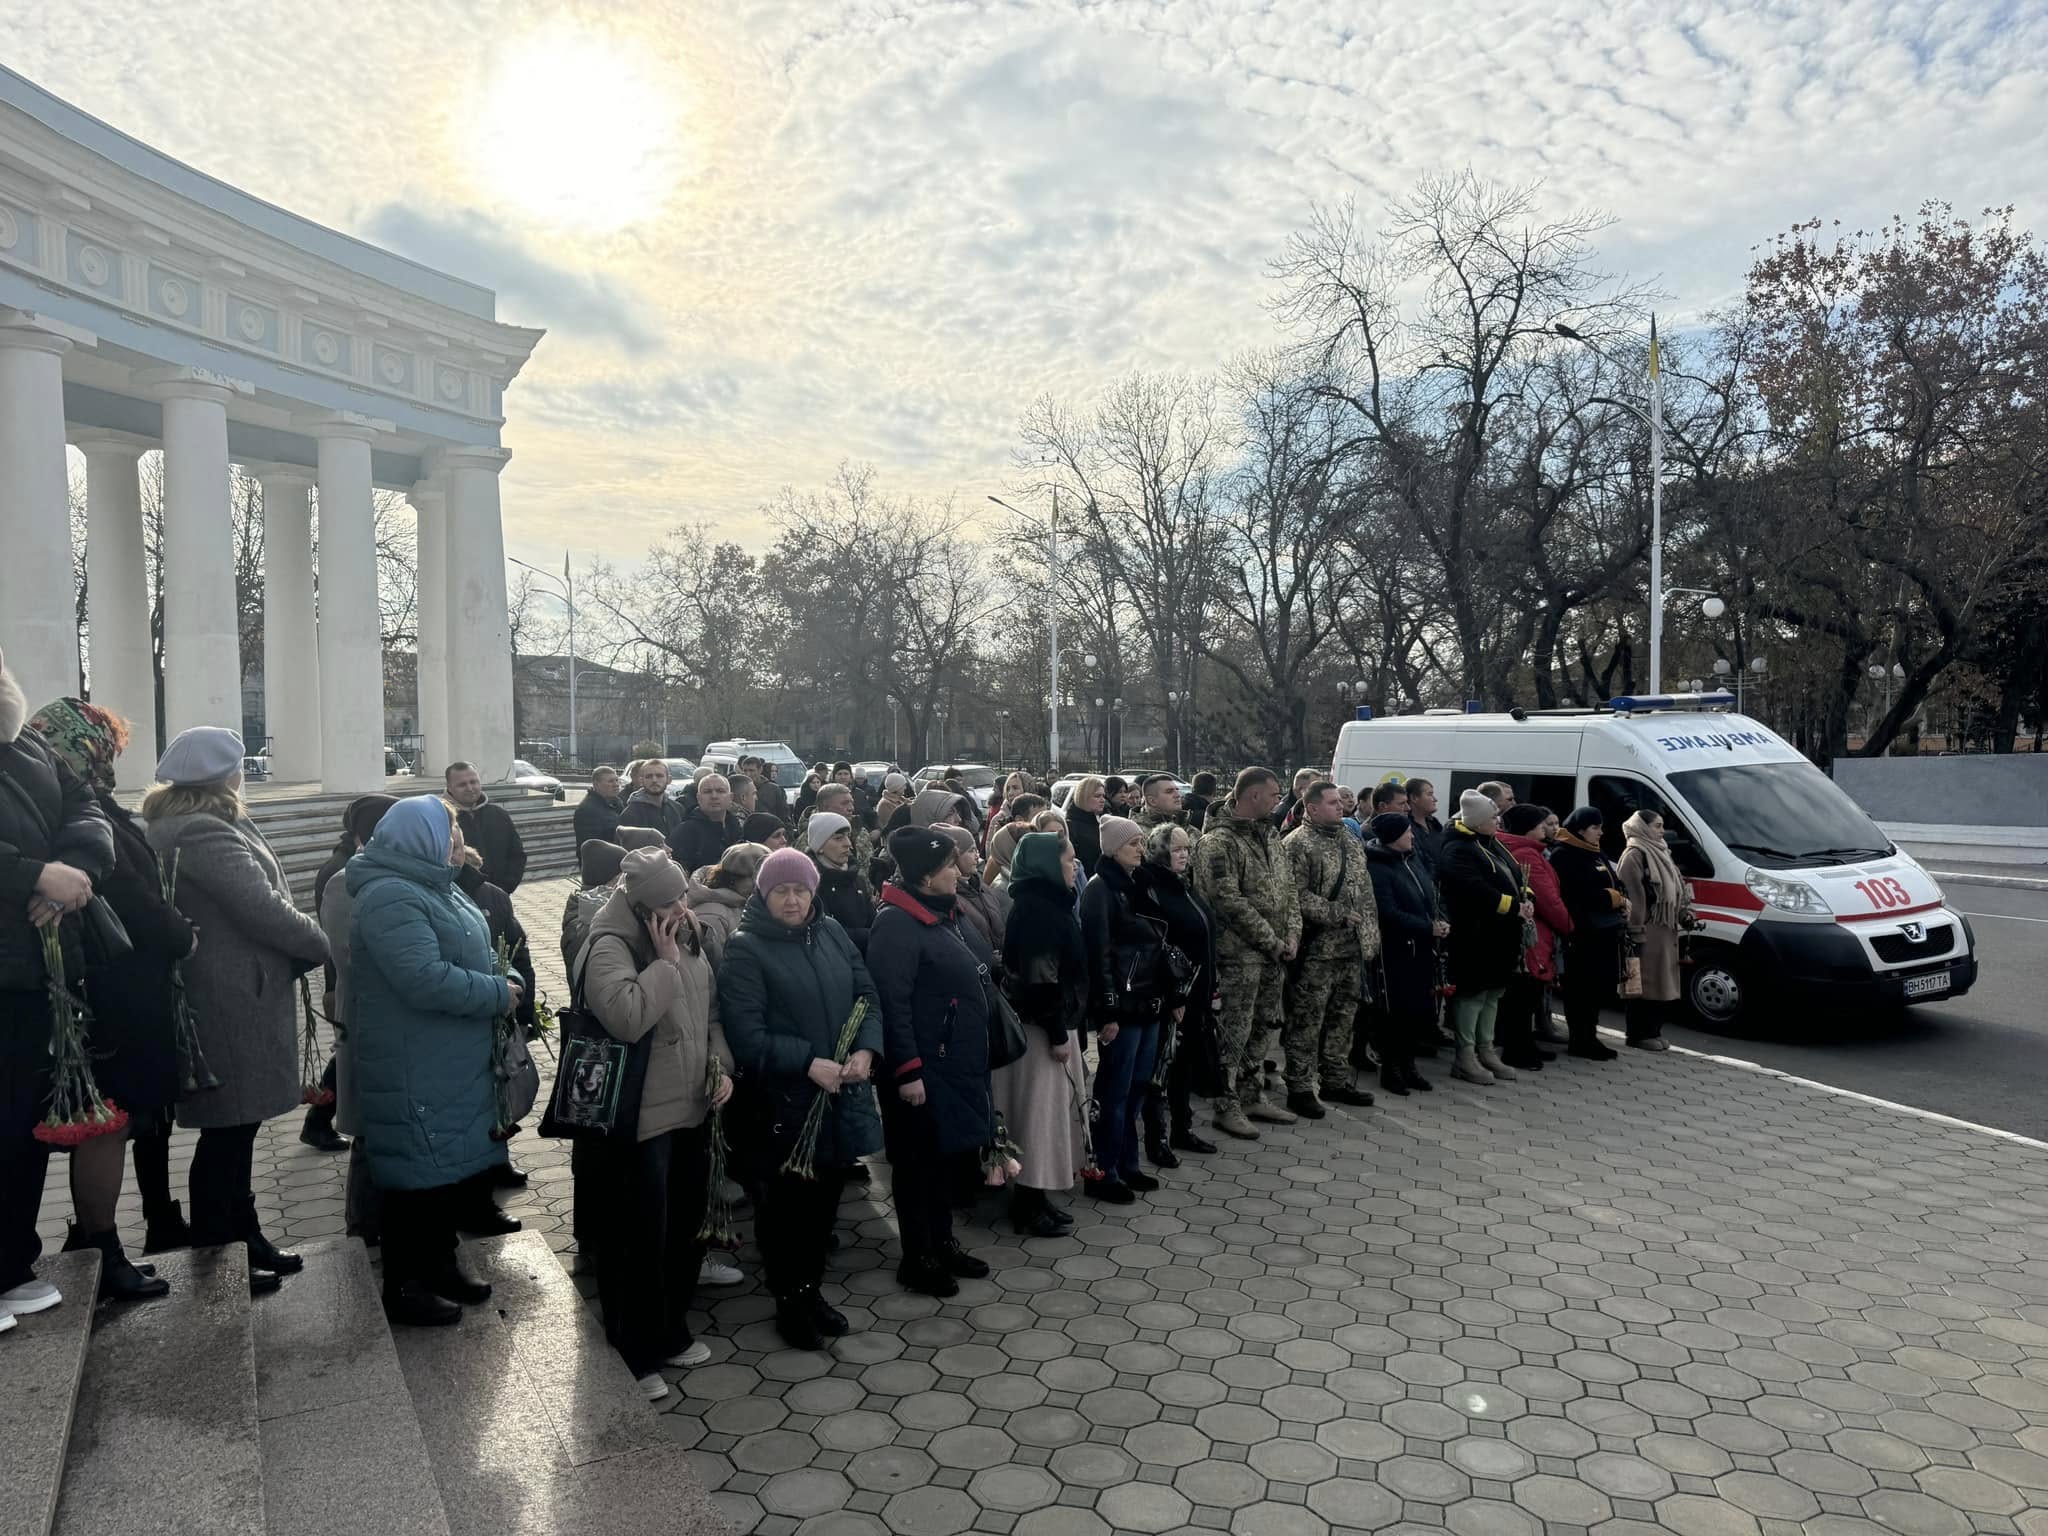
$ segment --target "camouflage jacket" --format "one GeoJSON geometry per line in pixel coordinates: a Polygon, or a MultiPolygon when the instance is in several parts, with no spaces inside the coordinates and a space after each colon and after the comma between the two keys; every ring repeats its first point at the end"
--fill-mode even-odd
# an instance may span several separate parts
{"type": "Polygon", "coordinates": [[[1192,861],[1194,850],[1199,848],[1200,833],[1183,810],[1172,813],[1159,813],[1142,806],[1130,818],[1147,833],[1148,838],[1154,828],[1162,824],[1175,824],[1181,826],[1189,835],[1192,861]]]}
{"type": "Polygon", "coordinates": [[[1196,889],[1208,903],[1216,921],[1215,940],[1219,961],[1278,960],[1286,943],[1300,937],[1301,919],[1291,867],[1274,827],[1267,819],[1245,820],[1224,804],[1212,810],[1193,861],[1196,889]]]}
{"type": "Polygon", "coordinates": [[[1295,881],[1303,925],[1302,955],[1307,959],[1353,961],[1378,955],[1381,941],[1370,872],[1361,842],[1340,822],[1324,829],[1303,823],[1281,841],[1295,881]],[[1348,920],[1354,916],[1359,920],[1355,927],[1348,920]]]}

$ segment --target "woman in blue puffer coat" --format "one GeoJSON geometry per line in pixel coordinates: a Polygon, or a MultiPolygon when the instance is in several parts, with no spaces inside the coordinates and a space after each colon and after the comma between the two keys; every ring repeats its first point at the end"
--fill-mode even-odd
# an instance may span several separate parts
{"type": "Polygon", "coordinates": [[[453,811],[436,796],[406,798],[384,815],[367,847],[348,862],[345,879],[352,902],[349,1031],[358,1105],[358,1126],[374,1178],[384,1195],[384,1304],[392,1322],[416,1325],[453,1323],[462,1303],[479,1303],[489,1297],[490,1286],[464,1277],[455,1261],[455,1225],[461,1185],[507,1161],[506,1146],[489,1135],[498,1114],[493,1070],[494,1020],[513,1012],[524,989],[496,972],[486,919],[454,882],[464,847],[453,811]]]}

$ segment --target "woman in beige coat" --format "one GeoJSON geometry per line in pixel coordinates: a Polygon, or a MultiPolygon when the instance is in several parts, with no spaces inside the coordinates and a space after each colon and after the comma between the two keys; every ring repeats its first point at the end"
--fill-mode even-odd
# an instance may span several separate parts
{"type": "Polygon", "coordinates": [[[731,1097],[730,1052],[717,1019],[715,981],[685,899],[686,876],[664,849],[646,848],[626,855],[618,887],[596,917],[578,963],[584,1003],[614,1038],[631,1043],[653,1034],[634,1139],[610,1138],[592,1144],[595,1164],[584,1187],[597,1198],[599,1210],[579,1213],[581,1227],[596,1238],[599,1297],[607,1333],[650,1402],[668,1395],[662,1366],[689,1368],[709,1360],[709,1347],[692,1340],[687,1318],[705,1249],[697,1237],[706,1211],[710,1169],[710,1111],[731,1097]],[[721,1065],[715,1079],[709,1067],[714,1056],[721,1065]]]}
{"type": "Polygon", "coordinates": [[[687,903],[697,922],[703,948],[715,973],[722,962],[727,942],[735,931],[755,888],[755,878],[770,850],[758,843],[742,842],[727,848],[716,865],[689,872],[687,903]]]}
{"type": "Polygon", "coordinates": [[[1660,1033],[1669,1005],[1680,997],[1680,934],[1694,925],[1690,888],[1668,850],[1661,816],[1653,810],[1639,810],[1624,823],[1626,847],[1616,866],[1629,902],[1629,934],[1640,961],[1641,995],[1624,998],[1628,1044],[1645,1050],[1662,1051],[1669,1048],[1660,1033]]]}

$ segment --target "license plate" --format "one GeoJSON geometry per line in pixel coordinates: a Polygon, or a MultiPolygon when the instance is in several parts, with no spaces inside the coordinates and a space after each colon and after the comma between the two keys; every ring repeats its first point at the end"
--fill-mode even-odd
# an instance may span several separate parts
{"type": "Polygon", "coordinates": [[[1907,978],[1903,985],[1904,998],[1911,999],[1943,994],[1950,990],[1951,977],[1947,969],[1937,972],[1907,978]]]}

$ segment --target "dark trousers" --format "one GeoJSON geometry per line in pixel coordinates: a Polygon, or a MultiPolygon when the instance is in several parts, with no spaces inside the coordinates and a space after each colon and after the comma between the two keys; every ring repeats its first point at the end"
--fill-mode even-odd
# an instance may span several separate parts
{"type": "Polygon", "coordinates": [[[1571,1044],[1580,1046],[1597,1043],[1597,1029],[1602,1008],[1613,999],[1614,986],[1612,954],[1614,947],[1613,935],[1595,930],[1591,939],[1583,941],[1575,937],[1568,940],[1562,990],[1571,1044]]]}
{"type": "Polygon", "coordinates": [[[381,1191],[381,1255],[386,1293],[408,1283],[430,1284],[443,1277],[453,1265],[457,1241],[455,1222],[458,1202],[463,1197],[462,1186],[453,1184],[421,1189],[386,1189],[381,1191]]]}
{"type": "Polygon", "coordinates": [[[904,1260],[929,1258],[953,1242],[952,1198],[967,1160],[963,1155],[941,1153],[930,1107],[910,1106],[885,1094],[884,1113],[889,1128],[888,1141],[894,1199],[904,1260]]]}
{"type": "Polygon", "coordinates": [[[50,1151],[49,1145],[35,1140],[26,1129],[0,1140],[0,1291],[9,1290],[34,1278],[34,1266],[42,1251],[37,1225],[50,1151]]]}
{"type": "Polygon", "coordinates": [[[1547,992],[1543,982],[1526,974],[1518,974],[1509,983],[1499,1010],[1496,1026],[1496,1046],[1508,1059],[1536,1049],[1536,1027],[1539,1014],[1547,1013],[1547,992]]]}
{"type": "Polygon", "coordinates": [[[367,1149],[362,1138],[356,1135],[351,1141],[345,1184],[345,1231],[371,1245],[379,1245],[384,1227],[383,1206],[384,1196],[372,1173],[367,1149]]]}
{"type": "Polygon", "coordinates": [[[131,1144],[136,1184],[146,1222],[166,1221],[172,1215],[169,1175],[169,1151],[173,1125],[170,1115],[165,1112],[151,1128],[132,1135],[131,1144]]]}
{"type": "Polygon", "coordinates": [[[692,1343],[687,1318],[705,1248],[697,1237],[707,1206],[710,1147],[708,1122],[697,1127],[664,1132],[633,1143],[598,1142],[599,1234],[598,1289],[607,1337],[636,1377],[648,1375],[692,1343]]]}
{"type": "Polygon", "coordinates": [[[1661,1037],[1664,1017],[1673,1005],[1668,1001],[1656,1001],[1640,998],[1625,999],[1626,1037],[1631,1042],[1661,1037]]]}
{"type": "Polygon", "coordinates": [[[1114,1179],[1141,1170],[1137,1127],[1140,1108],[1158,1046],[1160,1025],[1156,1019],[1141,1024],[1125,1022],[1114,1041],[1100,1048],[1094,1095],[1098,1109],[1095,1146],[1099,1166],[1114,1179]]]}
{"type": "Polygon", "coordinates": [[[1404,1016],[1394,1013],[1384,1006],[1374,1006],[1369,1012],[1373,1048],[1383,1069],[1391,1066],[1397,1071],[1414,1068],[1417,1042],[1426,1038],[1433,1042],[1436,1036],[1435,1016],[1428,1014],[1404,1016]]]}
{"type": "MultiPolygon", "coordinates": [[[[1144,1094],[1143,1121],[1148,1141],[1158,1143],[1166,1142],[1170,1133],[1179,1134],[1190,1130],[1193,1122],[1191,1085],[1192,1055],[1183,1036],[1168,1069],[1167,1082],[1164,1090],[1147,1086],[1144,1094]]],[[[1187,1026],[1184,1021],[1179,1027],[1185,1032],[1187,1026]]]]}
{"type": "Polygon", "coordinates": [[[252,1124],[221,1128],[201,1129],[189,1173],[190,1224],[194,1246],[205,1247],[246,1240],[257,1229],[251,1185],[254,1141],[261,1126],[252,1124]]]}
{"type": "Polygon", "coordinates": [[[808,1180],[772,1171],[760,1182],[756,1198],[756,1235],[761,1251],[767,1288],[778,1299],[788,1299],[816,1289],[822,1277],[841,1187],[837,1169],[820,1169],[818,1179],[808,1180]]]}
{"type": "MultiPolygon", "coordinates": [[[[0,992],[0,1291],[28,1282],[43,1248],[36,1229],[51,1148],[33,1138],[33,1129],[46,1113],[51,1084],[49,1069],[50,1018],[46,993],[39,991],[0,992]]],[[[13,922],[22,920],[18,911],[8,915],[13,922]]]]}

